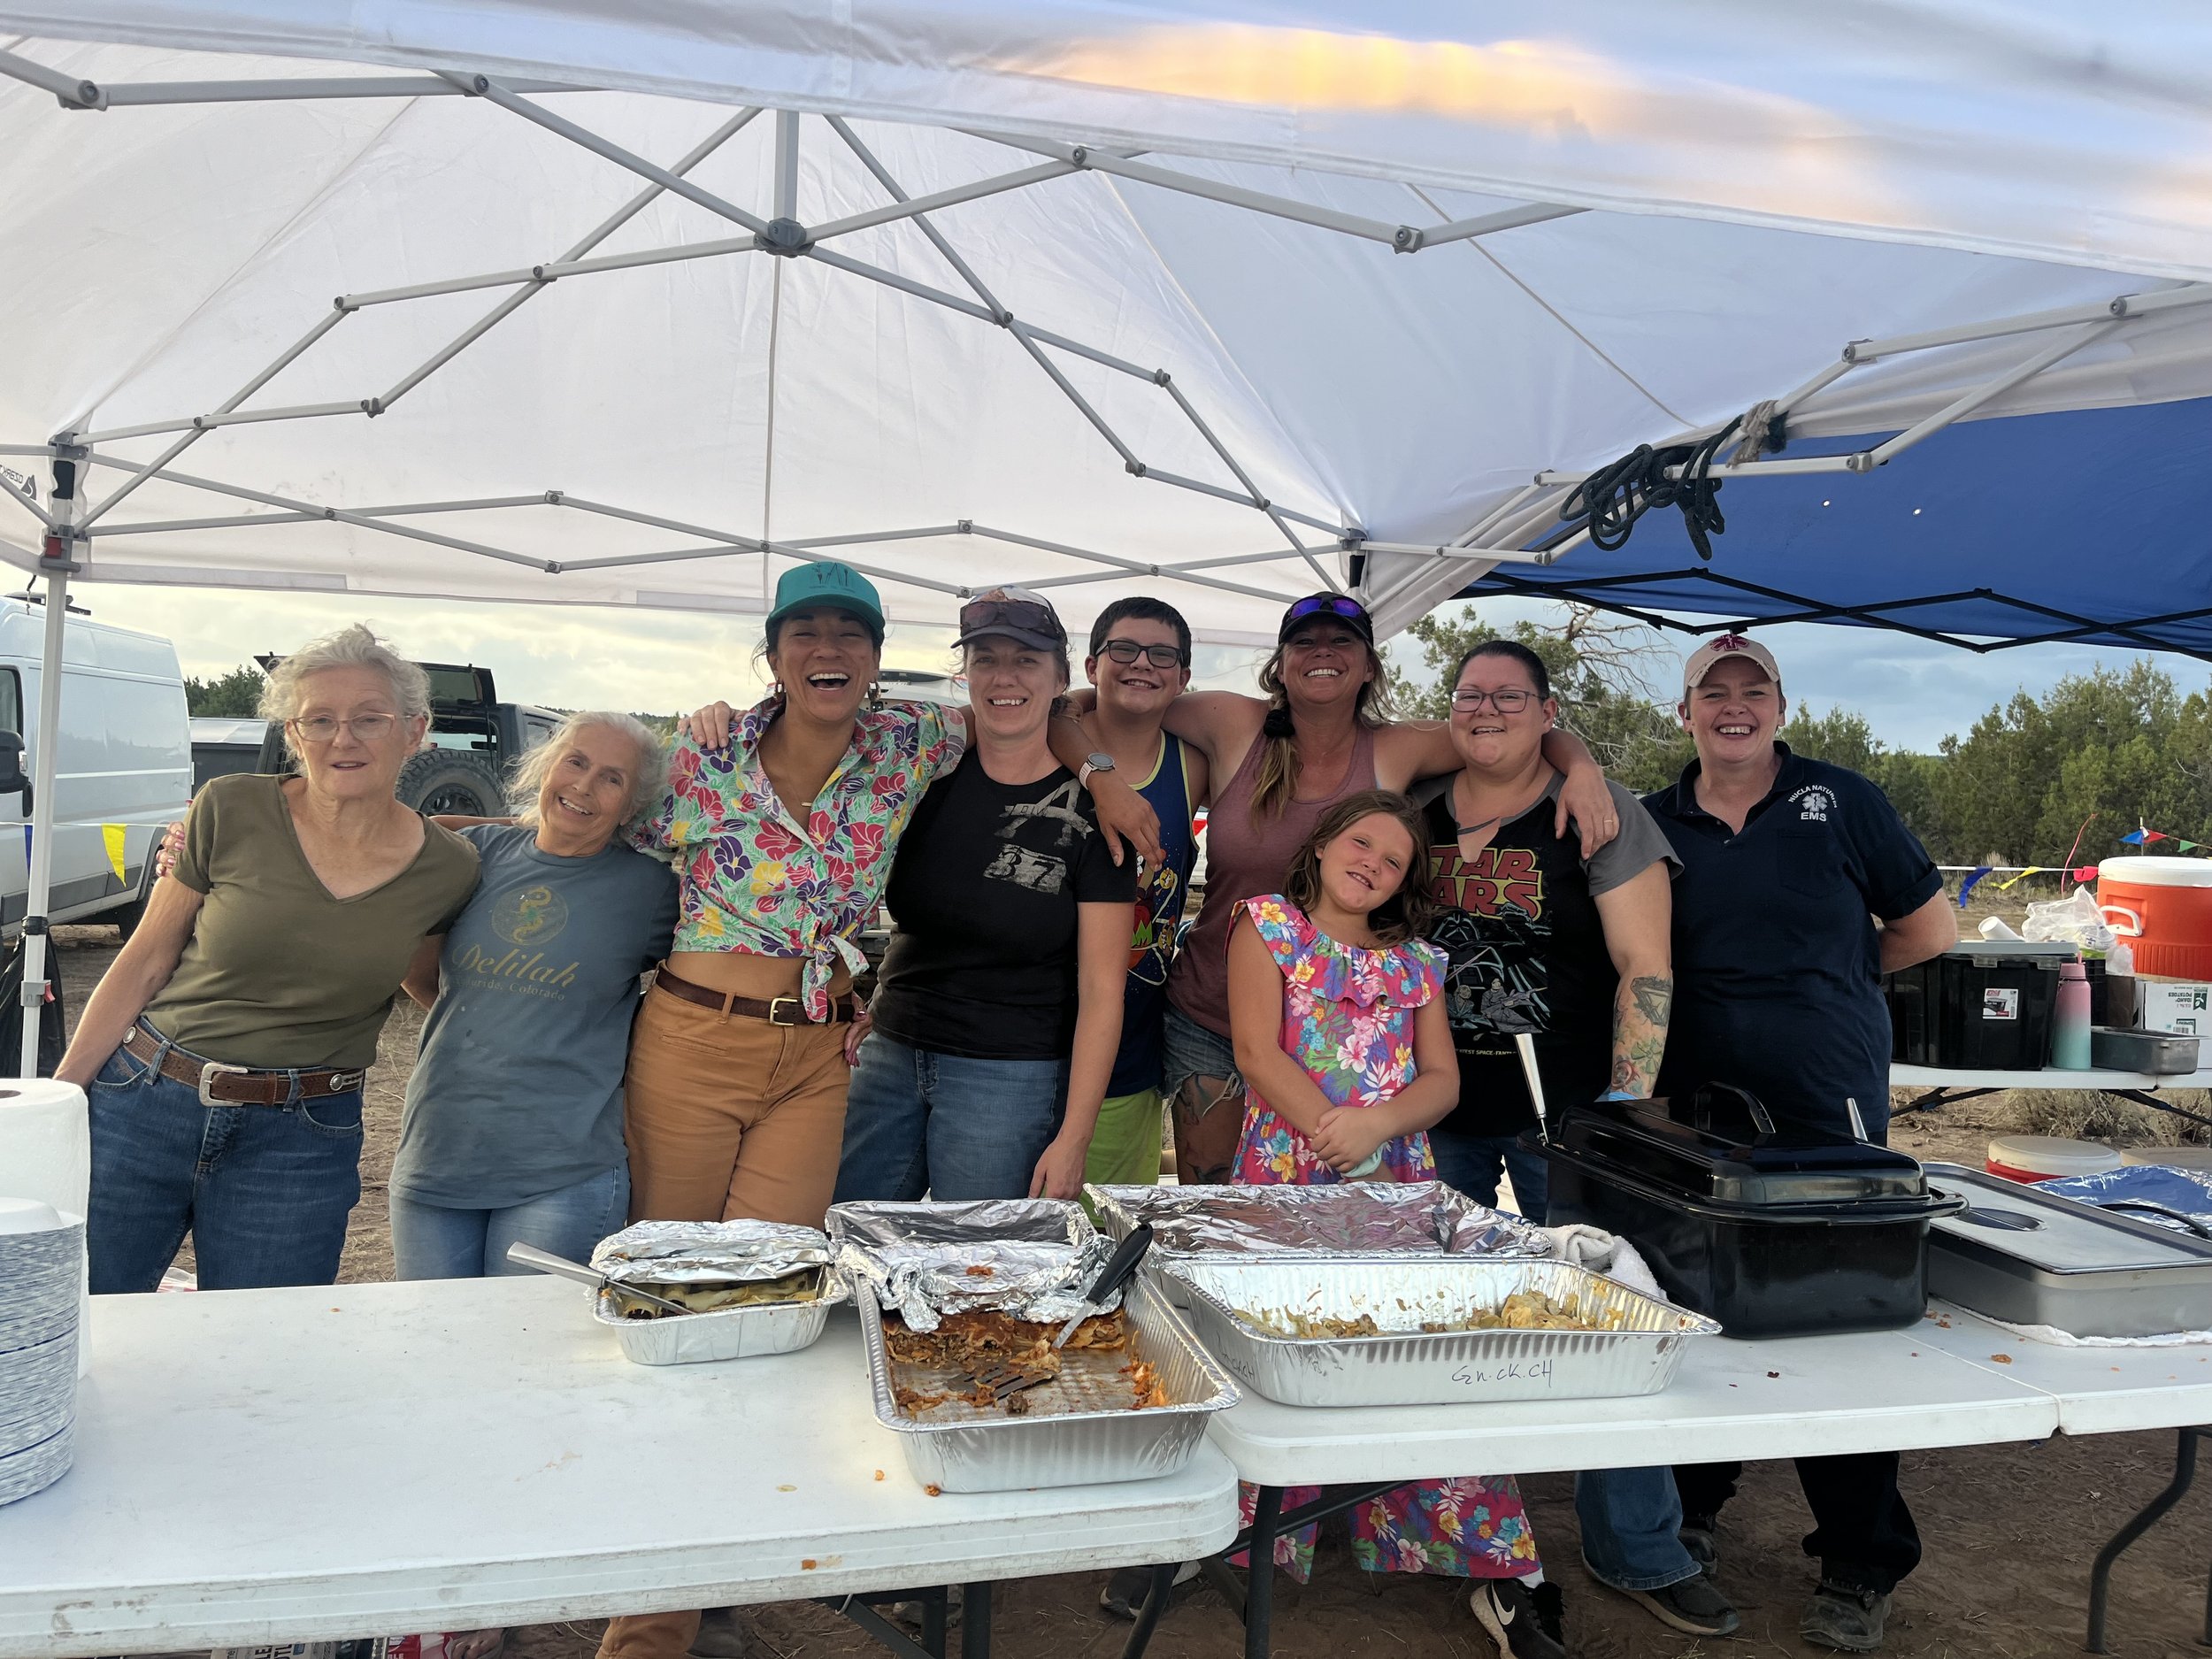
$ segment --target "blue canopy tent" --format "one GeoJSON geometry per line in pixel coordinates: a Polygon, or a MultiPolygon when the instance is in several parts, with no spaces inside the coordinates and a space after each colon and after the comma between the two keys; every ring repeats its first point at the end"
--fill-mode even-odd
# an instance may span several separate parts
{"type": "MultiPolygon", "coordinates": [[[[1703,634],[1755,622],[1813,621],[1892,629],[1980,652],[2055,641],[2171,650],[2212,661],[2212,397],[2170,403],[2038,414],[1963,423],[1941,430],[1912,453],[1864,474],[1801,474],[1736,480],[1716,497],[1727,522],[1707,562],[1697,557],[1681,512],[1659,507],[1639,519],[1625,544],[1609,552],[1584,541],[1551,565],[1502,565],[1462,589],[1462,598],[1503,595],[1578,601],[1676,630],[1703,634]]],[[[1788,457],[1866,452],[1893,434],[1885,432],[1787,442],[1788,457]]],[[[1578,517],[1522,543],[1532,550],[1563,542],[1586,521],[1578,517]]]]}

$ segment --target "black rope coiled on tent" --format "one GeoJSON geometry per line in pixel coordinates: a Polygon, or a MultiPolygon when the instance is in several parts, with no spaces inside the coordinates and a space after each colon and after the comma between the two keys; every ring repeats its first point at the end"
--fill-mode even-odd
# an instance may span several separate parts
{"type": "Polygon", "coordinates": [[[1566,497],[1559,511],[1563,523],[1586,518],[1591,541],[1601,550],[1612,551],[1626,544],[1636,521],[1648,511],[1671,505],[1680,508],[1690,541],[1701,561],[1711,561],[1710,536],[1723,533],[1726,524],[1717,502],[1722,482],[1709,476],[1715,457],[1742,423],[1740,417],[1701,442],[1656,449],[1646,444],[1590,475],[1566,497]],[[1678,479],[1666,475],[1676,467],[1681,471],[1678,479]]]}

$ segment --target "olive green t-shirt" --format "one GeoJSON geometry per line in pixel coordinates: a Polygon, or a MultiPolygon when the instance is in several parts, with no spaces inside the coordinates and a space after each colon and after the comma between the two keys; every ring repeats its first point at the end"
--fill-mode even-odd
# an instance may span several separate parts
{"type": "Polygon", "coordinates": [[[424,844],[411,864],[381,886],[343,901],[331,895],[307,862],[278,777],[239,773],[212,780],[195,797],[173,877],[205,897],[173,975],[144,1010],[146,1020],[177,1045],[209,1059],[259,1068],[365,1067],[374,1060],[380,1032],[419,941],[445,932],[472,895],[478,878],[478,854],[463,838],[426,820],[424,844]]]}

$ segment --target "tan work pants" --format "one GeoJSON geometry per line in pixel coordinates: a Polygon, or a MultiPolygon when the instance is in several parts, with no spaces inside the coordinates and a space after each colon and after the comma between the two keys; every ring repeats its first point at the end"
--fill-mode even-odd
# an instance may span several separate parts
{"type": "MultiPolygon", "coordinates": [[[[848,1025],[778,1025],[692,1004],[657,987],[649,993],[635,1021],[626,1085],[626,1123],[634,1221],[756,1218],[820,1227],[835,1187],[849,1071],[842,1052],[848,1025]]],[[[695,1609],[617,1617],[611,1621],[599,1649],[600,1659],[680,1659],[698,1636],[702,1615],[695,1609]]]]}

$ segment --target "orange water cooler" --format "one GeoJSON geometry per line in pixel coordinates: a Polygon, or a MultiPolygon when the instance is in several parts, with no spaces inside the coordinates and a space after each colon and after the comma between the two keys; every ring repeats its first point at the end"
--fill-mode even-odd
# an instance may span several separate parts
{"type": "Polygon", "coordinates": [[[2131,945],[2135,973],[2147,977],[2212,981],[2212,860],[2175,856],[2141,856],[2108,858],[2099,864],[2098,902],[2108,927],[2131,945]]]}

